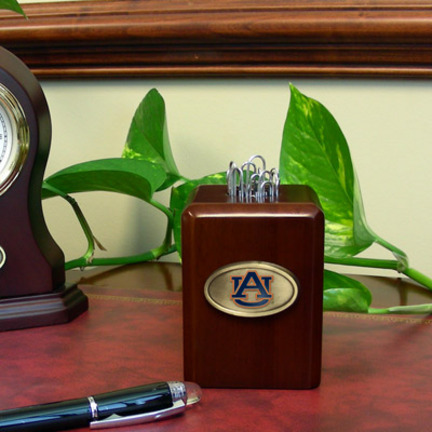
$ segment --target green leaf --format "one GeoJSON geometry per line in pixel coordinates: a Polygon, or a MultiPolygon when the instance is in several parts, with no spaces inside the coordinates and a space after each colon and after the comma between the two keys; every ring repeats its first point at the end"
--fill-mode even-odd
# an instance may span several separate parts
{"type": "Polygon", "coordinates": [[[328,270],[324,270],[324,282],[323,309],[326,311],[341,311],[350,312],[367,313],[372,300],[372,297],[370,292],[361,282],[340,274],[328,270]]]}
{"type": "Polygon", "coordinates": [[[200,185],[221,184],[226,184],[226,172],[221,172],[198,179],[188,181],[177,187],[172,189],[170,204],[170,208],[174,211],[174,238],[178,252],[181,256],[181,215],[188,203],[190,195],[193,189],[200,185]]]}
{"type": "MultiPolygon", "coordinates": [[[[148,202],[150,201],[154,193],[163,183],[166,179],[166,175],[163,169],[158,165],[144,161],[116,158],[91,161],[78,164],[71,166],[56,173],[47,178],[45,182],[66,194],[90,191],[106,191],[122,193],[142,199],[148,202]]],[[[55,196],[51,190],[43,187],[42,194],[42,198],[47,198],[55,196]]]]}
{"type": "Polygon", "coordinates": [[[156,89],[152,89],[146,95],[138,107],[132,120],[123,152],[122,157],[128,159],[143,160],[155,164],[159,164],[165,171],[167,175],[166,179],[159,189],[160,190],[166,189],[176,182],[181,177],[176,166],[171,149],[168,133],[165,104],[163,99],[156,89]]]}
{"type": "Polygon", "coordinates": [[[300,93],[295,87],[291,85],[291,99],[288,113],[284,128],[280,159],[280,168],[281,182],[287,184],[306,184],[310,186],[317,192],[326,217],[325,232],[326,236],[325,249],[326,255],[333,257],[342,257],[353,256],[368,248],[377,238],[366,224],[359,186],[355,175],[347,142],[335,119],[326,108],[316,101],[300,93]]]}
{"type": "Polygon", "coordinates": [[[9,10],[17,13],[22,15],[26,18],[26,15],[19,4],[16,0],[0,0],[0,9],[9,10]]]}

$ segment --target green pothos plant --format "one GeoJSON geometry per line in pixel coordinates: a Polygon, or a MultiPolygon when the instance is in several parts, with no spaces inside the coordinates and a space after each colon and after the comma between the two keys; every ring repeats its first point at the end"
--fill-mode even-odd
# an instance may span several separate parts
{"type": "MultiPolygon", "coordinates": [[[[87,250],[83,256],[66,263],[66,268],[105,265],[115,265],[153,260],[177,251],[181,254],[180,245],[181,230],[180,217],[192,189],[201,184],[222,184],[226,182],[225,172],[214,173],[199,179],[187,179],[179,173],[172,154],[168,133],[165,104],[157,90],[153,89],[144,98],[136,110],[121,157],[86,162],[71,166],[52,175],[44,181],[42,190],[43,198],[59,196],[70,202],[81,224],[88,242],[87,250]],[[137,255],[111,258],[94,257],[95,241],[93,234],[77,203],[71,194],[98,190],[122,193],[145,201],[159,210],[165,215],[167,222],[165,235],[160,246],[137,255]],[[171,187],[171,195],[169,207],[157,200],[158,192],[171,187]]],[[[307,184],[317,192],[325,214],[325,259],[326,263],[392,269],[413,279],[427,289],[432,290],[432,280],[410,267],[406,254],[376,234],[367,224],[363,208],[358,181],[355,174],[347,142],[335,119],[325,107],[318,102],[302,94],[291,84],[291,98],[283,132],[279,168],[282,184],[307,184]],[[375,243],[387,249],[394,258],[383,260],[357,257],[360,253],[375,243]]],[[[382,309],[371,308],[371,292],[361,283],[344,275],[325,269],[324,280],[324,310],[370,313],[432,313],[432,304],[409,306],[399,306],[382,309]]]]}

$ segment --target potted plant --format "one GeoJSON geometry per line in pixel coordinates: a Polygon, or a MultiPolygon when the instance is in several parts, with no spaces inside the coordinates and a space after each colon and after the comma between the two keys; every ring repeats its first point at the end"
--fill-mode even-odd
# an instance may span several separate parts
{"type": "MultiPolygon", "coordinates": [[[[68,262],[65,268],[105,265],[116,265],[153,260],[177,251],[180,255],[180,216],[192,189],[201,184],[222,184],[226,182],[225,172],[214,173],[199,179],[188,179],[180,174],[173,157],[169,140],[164,99],[154,88],[144,98],[138,107],[132,121],[121,157],[89,161],[68,167],[45,179],[42,194],[44,199],[60,195],[71,204],[81,224],[88,242],[87,249],[83,256],[68,262]],[[134,256],[107,258],[94,257],[96,241],[87,222],[76,201],[70,194],[97,190],[118,192],[142,199],[162,212],[167,221],[165,235],[160,246],[134,256]],[[171,187],[171,198],[168,207],[157,200],[157,193],[171,187]]],[[[359,185],[356,177],[347,142],[336,120],[322,104],[304,95],[291,84],[291,100],[284,127],[279,168],[282,184],[308,184],[318,193],[326,218],[325,243],[325,259],[327,263],[355,266],[392,269],[411,278],[427,289],[432,290],[432,279],[412,268],[405,253],[376,234],[367,224],[363,208],[359,185]],[[360,253],[376,243],[388,250],[393,258],[384,260],[358,257],[360,253]]],[[[382,309],[371,308],[371,295],[366,286],[356,280],[330,270],[325,270],[324,297],[324,310],[332,310],[371,313],[427,313],[432,311],[432,305],[400,306],[382,309]]]]}

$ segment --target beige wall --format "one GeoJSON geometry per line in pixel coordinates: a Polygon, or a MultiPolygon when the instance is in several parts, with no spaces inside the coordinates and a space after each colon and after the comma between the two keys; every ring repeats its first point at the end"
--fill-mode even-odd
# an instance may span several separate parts
{"type": "MultiPolygon", "coordinates": [[[[217,171],[225,170],[232,159],[240,163],[254,153],[264,154],[270,166],[277,166],[282,130],[289,100],[288,79],[226,80],[196,80],[77,81],[47,81],[42,83],[51,111],[53,124],[53,143],[47,174],[81,161],[120,156],[133,113],[146,92],[153,87],[158,88],[167,103],[169,129],[174,156],[182,174],[194,178],[217,171]]],[[[322,102],[335,116],[346,135],[361,184],[368,222],[375,231],[407,252],[414,267],[432,276],[432,226],[431,222],[432,204],[432,122],[431,117],[432,85],[429,81],[291,80],[304,93],[322,102]]],[[[109,255],[134,253],[158,245],[164,234],[164,218],[137,200],[112,194],[93,193],[76,196],[99,239],[108,249],[109,255]]],[[[69,259],[81,255],[86,245],[74,217],[66,204],[57,198],[44,202],[47,223],[69,259]]],[[[374,256],[389,257],[377,251],[374,256]]]]}

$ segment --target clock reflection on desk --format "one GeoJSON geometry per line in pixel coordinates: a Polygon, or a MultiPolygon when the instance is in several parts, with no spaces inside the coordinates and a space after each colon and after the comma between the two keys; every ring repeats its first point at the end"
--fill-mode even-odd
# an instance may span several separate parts
{"type": "Polygon", "coordinates": [[[48,106],[39,82],[27,67],[16,56],[0,47],[0,331],[64,323],[73,319],[89,308],[86,296],[74,285],[65,284],[64,255],[49,232],[44,219],[41,200],[41,188],[51,142],[51,121],[48,106]]]}

